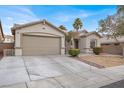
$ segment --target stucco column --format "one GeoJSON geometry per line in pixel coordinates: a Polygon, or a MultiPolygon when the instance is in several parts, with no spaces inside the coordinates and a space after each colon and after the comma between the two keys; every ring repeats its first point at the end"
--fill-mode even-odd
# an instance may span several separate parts
{"type": "Polygon", "coordinates": [[[61,37],[61,55],[64,55],[65,53],[65,37],[61,37]]]}
{"type": "Polygon", "coordinates": [[[21,43],[21,38],[22,34],[20,34],[17,30],[15,37],[15,56],[21,56],[22,54],[21,44],[20,41],[21,43]]]}

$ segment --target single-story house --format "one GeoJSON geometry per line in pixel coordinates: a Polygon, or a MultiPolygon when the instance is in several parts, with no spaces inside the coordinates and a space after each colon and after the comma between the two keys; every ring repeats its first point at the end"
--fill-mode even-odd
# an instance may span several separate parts
{"type": "Polygon", "coordinates": [[[4,36],[2,27],[1,20],[0,23],[0,43],[3,42],[4,38],[4,36]]]}
{"type": "Polygon", "coordinates": [[[92,50],[93,47],[100,47],[101,46],[100,41],[101,36],[96,32],[95,31],[91,32],[88,32],[88,31],[84,29],[84,30],[76,32],[77,31],[73,31],[74,42],[74,46],[75,48],[79,48],[82,54],[83,53],[93,53],[92,50]]]}
{"type": "Polygon", "coordinates": [[[124,36],[118,37],[116,39],[114,38],[109,38],[106,36],[104,36],[104,37],[100,39],[102,50],[103,53],[106,53],[118,55],[122,55],[124,52],[123,53],[124,41],[124,36]]]}
{"type": "Polygon", "coordinates": [[[42,55],[59,54],[65,54],[65,31],[62,30],[55,26],[49,22],[45,20],[40,20],[42,21],[33,22],[25,24],[19,25],[21,24],[18,24],[14,25],[11,29],[13,36],[14,34],[15,42],[15,55],[17,55],[22,56],[20,55],[27,56],[37,56],[42,55]]]}
{"type": "MultiPolygon", "coordinates": [[[[14,34],[15,44],[15,55],[34,56],[42,55],[59,54],[65,54],[65,50],[67,46],[66,45],[65,38],[65,34],[67,34],[67,31],[62,30],[55,26],[49,22],[45,20],[40,21],[34,22],[33,22],[25,24],[19,25],[21,24],[15,24],[11,29],[13,36],[14,34]]],[[[92,53],[92,48],[95,47],[100,47],[100,40],[101,36],[96,32],[89,32],[85,30],[77,32],[73,32],[75,35],[74,40],[75,48],[79,48],[82,53],[92,53]]]]}

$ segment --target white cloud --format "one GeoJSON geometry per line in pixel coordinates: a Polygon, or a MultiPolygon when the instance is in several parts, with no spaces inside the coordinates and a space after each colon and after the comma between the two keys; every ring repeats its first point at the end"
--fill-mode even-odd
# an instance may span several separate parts
{"type": "Polygon", "coordinates": [[[2,21],[3,29],[5,34],[11,34],[10,27],[12,27],[14,23],[22,23],[20,24],[24,23],[37,20],[40,19],[30,10],[32,9],[25,7],[23,7],[19,6],[21,7],[13,6],[9,6],[9,8],[4,8],[3,6],[3,10],[1,8],[1,11],[5,11],[3,13],[3,15],[1,12],[0,16],[2,21]]]}
{"type": "Polygon", "coordinates": [[[79,11],[75,10],[72,10],[68,11],[60,12],[55,15],[52,16],[56,16],[54,18],[59,21],[62,22],[68,22],[74,20],[76,18],[81,18],[82,20],[89,17],[94,16],[101,14],[106,14],[104,13],[111,14],[112,13],[111,9],[104,9],[101,11],[91,11],[79,10],[81,11],[77,10],[79,11]]]}
{"type": "Polygon", "coordinates": [[[88,17],[94,15],[94,13],[88,11],[80,10],[81,11],[77,10],[79,11],[75,10],[71,10],[71,11],[60,12],[55,15],[52,16],[56,16],[54,18],[59,21],[62,22],[66,22],[76,19],[74,18],[79,18],[83,19],[88,17]]]}
{"type": "Polygon", "coordinates": [[[13,20],[13,18],[11,17],[5,17],[9,20],[13,20]]]}

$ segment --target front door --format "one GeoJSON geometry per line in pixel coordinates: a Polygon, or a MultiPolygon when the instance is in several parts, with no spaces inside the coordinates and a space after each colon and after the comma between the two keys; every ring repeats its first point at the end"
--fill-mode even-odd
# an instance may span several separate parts
{"type": "Polygon", "coordinates": [[[78,42],[79,44],[78,39],[74,39],[75,44],[75,48],[79,48],[78,42]]]}

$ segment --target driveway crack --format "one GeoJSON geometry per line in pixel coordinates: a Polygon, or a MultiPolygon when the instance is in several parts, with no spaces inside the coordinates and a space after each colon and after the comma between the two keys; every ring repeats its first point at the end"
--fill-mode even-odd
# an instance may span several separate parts
{"type": "Polygon", "coordinates": [[[30,81],[31,81],[30,74],[26,65],[26,63],[23,57],[22,57],[24,64],[24,66],[28,75],[30,81]]]}
{"type": "Polygon", "coordinates": [[[63,88],[65,88],[65,86],[60,83],[62,82],[60,82],[56,79],[53,77],[54,80],[63,88]]]}
{"type": "Polygon", "coordinates": [[[75,73],[62,64],[58,63],[57,61],[52,58],[47,56],[48,60],[49,58],[50,60],[55,62],[55,64],[58,64],[66,69],[72,73],[75,73]]]}
{"type": "Polygon", "coordinates": [[[28,87],[28,86],[26,82],[25,83],[27,89],[28,87]]]}

